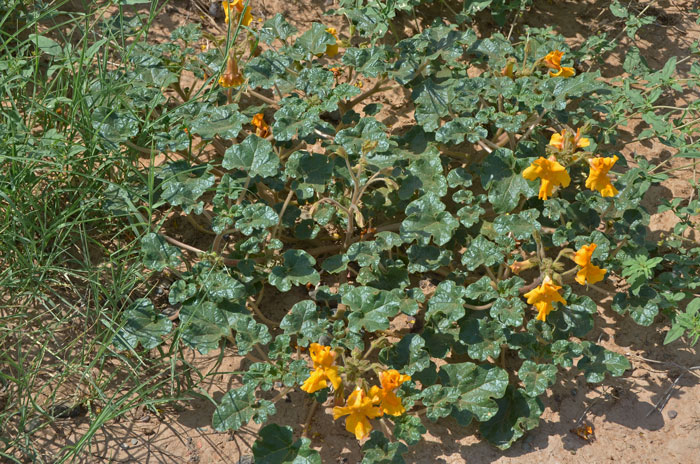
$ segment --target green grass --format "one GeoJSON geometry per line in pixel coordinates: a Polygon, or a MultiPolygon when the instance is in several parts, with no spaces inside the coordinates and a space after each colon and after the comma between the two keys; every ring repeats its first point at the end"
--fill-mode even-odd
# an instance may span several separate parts
{"type": "MultiPolygon", "coordinates": [[[[12,462],[68,462],[86,449],[97,430],[108,421],[139,405],[152,405],[178,395],[179,388],[172,362],[163,356],[147,359],[134,353],[130,357],[112,350],[111,342],[118,327],[118,315],[134,299],[152,292],[152,285],[145,281],[138,260],[138,238],[149,226],[119,219],[108,207],[104,193],[133,176],[142,176],[135,157],[116,146],[110,147],[93,128],[92,108],[110,105],[110,100],[121,95],[110,74],[129,54],[131,45],[127,45],[126,23],[112,20],[112,28],[95,26],[104,19],[104,6],[86,2],[81,12],[61,13],[67,2],[33,2],[11,1],[0,3],[0,171],[0,319],[0,457],[12,462]],[[58,408],[80,405],[89,417],[90,427],[78,442],[46,457],[42,442],[36,439],[57,420],[58,408]],[[144,372],[163,373],[144,379],[144,372]],[[155,395],[162,390],[169,395],[155,395]]],[[[157,13],[154,6],[149,16],[143,19],[146,29],[157,13]]]]}

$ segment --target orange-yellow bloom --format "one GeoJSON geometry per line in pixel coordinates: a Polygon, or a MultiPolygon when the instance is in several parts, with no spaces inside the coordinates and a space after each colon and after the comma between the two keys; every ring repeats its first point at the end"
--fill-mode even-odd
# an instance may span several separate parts
{"type": "Polygon", "coordinates": [[[616,195],[618,191],[611,183],[608,174],[609,171],[619,158],[616,155],[611,158],[600,158],[600,157],[589,160],[590,170],[588,178],[586,181],[585,186],[590,189],[600,192],[603,197],[611,197],[616,195]]]}
{"type": "Polygon", "coordinates": [[[538,197],[545,200],[552,195],[554,186],[560,186],[567,187],[571,180],[569,175],[564,167],[556,161],[549,160],[543,157],[541,157],[531,163],[529,167],[524,170],[522,175],[525,179],[533,181],[540,177],[541,183],[538,197]]]}
{"type": "Polygon", "coordinates": [[[546,276],[543,281],[542,284],[524,295],[527,299],[527,303],[534,305],[538,312],[537,320],[545,321],[548,314],[554,309],[552,303],[553,302],[559,302],[563,304],[567,303],[558,292],[563,287],[555,285],[550,277],[546,276]]]}
{"type": "Polygon", "coordinates": [[[575,75],[574,69],[570,67],[561,67],[561,59],[564,53],[564,52],[556,50],[551,52],[543,59],[543,63],[549,68],[554,70],[557,72],[550,71],[549,73],[550,77],[571,77],[575,75]]]}
{"type": "Polygon", "coordinates": [[[564,129],[560,134],[556,133],[551,136],[549,144],[560,150],[564,150],[565,140],[570,140],[572,147],[585,148],[590,145],[590,139],[585,137],[581,137],[580,130],[578,128],[575,137],[569,134],[568,130],[564,129]]]}
{"type": "Polygon", "coordinates": [[[234,6],[239,14],[243,13],[242,26],[248,26],[252,20],[252,16],[250,6],[245,7],[245,12],[244,9],[245,0],[235,0],[231,1],[222,1],[222,5],[225,15],[225,22],[228,24],[230,20],[230,13],[234,6]]]}
{"type": "Polygon", "coordinates": [[[368,397],[364,390],[358,387],[351,393],[346,402],[346,406],[333,408],[333,414],[334,420],[346,415],[350,415],[346,420],[346,430],[354,434],[358,441],[368,436],[372,428],[369,420],[382,415],[381,409],[373,404],[372,398],[368,397]]]}
{"type": "Polygon", "coordinates": [[[410,376],[401,374],[396,370],[391,370],[381,372],[380,377],[381,388],[377,386],[373,386],[370,391],[370,396],[375,404],[379,404],[382,412],[390,415],[398,416],[404,413],[405,409],[402,404],[400,399],[394,392],[401,384],[411,379],[410,376]]]}
{"type": "Polygon", "coordinates": [[[337,366],[333,365],[336,357],[336,352],[332,351],[330,346],[323,346],[316,343],[312,343],[309,348],[309,352],[312,359],[315,370],[311,371],[309,377],[300,388],[307,393],[313,393],[328,386],[328,380],[333,385],[334,389],[338,389],[341,383],[341,379],[339,375],[337,366]]]}
{"type": "Polygon", "coordinates": [[[239,70],[235,59],[233,56],[229,56],[226,67],[226,71],[220,76],[218,81],[221,86],[225,88],[238,87],[244,83],[244,79],[239,70]]]}
{"type": "Polygon", "coordinates": [[[501,71],[501,75],[504,76],[514,79],[515,77],[513,67],[514,69],[515,61],[511,60],[510,59],[501,71]]]}
{"type": "Polygon", "coordinates": [[[251,124],[256,127],[256,135],[262,138],[266,138],[270,133],[270,129],[268,124],[264,120],[264,113],[258,113],[252,118],[251,124]]]}
{"type": "Polygon", "coordinates": [[[582,267],[578,272],[575,279],[579,284],[584,285],[587,283],[592,284],[602,281],[607,271],[591,263],[591,258],[593,253],[597,246],[594,242],[593,244],[583,246],[575,253],[574,262],[582,267]]]}
{"type": "Polygon", "coordinates": [[[331,58],[335,57],[338,53],[339,47],[337,42],[338,38],[337,32],[335,28],[330,27],[326,29],[326,33],[327,32],[333,36],[336,40],[335,44],[327,45],[326,50],[326,55],[330,58],[331,58]]]}

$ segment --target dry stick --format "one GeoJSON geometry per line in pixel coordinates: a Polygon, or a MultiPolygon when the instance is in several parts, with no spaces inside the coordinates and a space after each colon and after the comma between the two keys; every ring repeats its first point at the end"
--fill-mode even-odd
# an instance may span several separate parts
{"type": "Polygon", "coordinates": [[[302,437],[307,437],[308,439],[308,435],[311,423],[314,413],[315,413],[319,403],[317,401],[313,400],[313,402],[309,410],[305,423],[302,434],[302,437]]]}
{"type": "Polygon", "coordinates": [[[645,417],[649,417],[654,411],[658,411],[661,415],[663,409],[670,398],[673,390],[677,384],[681,379],[686,372],[682,372],[676,379],[672,384],[666,391],[662,397],[652,409],[647,413],[645,417]]]}
{"type": "Polygon", "coordinates": [[[279,219],[277,224],[273,230],[271,238],[276,238],[279,229],[283,219],[285,213],[287,208],[290,203],[294,193],[294,190],[290,188],[290,190],[280,211],[279,215],[279,219]]]}
{"type": "Polygon", "coordinates": [[[264,102],[279,108],[279,104],[275,101],[257,92],[250,89],[246,90],[250,95],[255,97],[264,102]]]}
{"type": "Polygon", "coordinates": [[[474,305],[466,304],[466,303],[462,305],[466,308],[479,311],[480,310],[485,310],[489,309],[493,306],[494,302],[478,306],[474,305]]]}
{"type": "Polygon", "coordinates": [[[174,245],[178,247],[195,253],[199,255],[206,253],[202,250],[192,246],[186,244],[166,235],[162,234],[160,234],[165,240],[174,245]]]}

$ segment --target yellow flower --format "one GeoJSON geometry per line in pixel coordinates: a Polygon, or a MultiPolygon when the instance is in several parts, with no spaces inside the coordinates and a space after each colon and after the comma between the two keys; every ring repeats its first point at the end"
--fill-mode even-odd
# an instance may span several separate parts
{"type": "Polygon", "coordinates": [[[502,68],[501,73],[502,76],[505,76],[510,78],[513,79],[515,78],[514,71],[513,69],[516,62],[512,60],[508,60],[507,64],[502,68]]]}
{"type": "Polygon", "coordinates": [[[575,138],[568,134],[568,130],[564,129],[560,134],[556,133],[551,136],[549,144],[560,150],[564,150],[565,140],[568,139],[571,141],[571,145],[580,148],[587,148],[590,144],[590,139],[585,137],[581,137],[580,130],[581,129],[577,129],[575,138]]]}
{"type": "Polygon", "coordinates": [[[579,284],[584,285],[587,283],[592,284],[602,281],[607,271],[606,270],[592,264],[591,259],[593,253],[597,246],[595,243],[583,246],[575,253],[574,262],[582,267],[577,274],[575,279],[579,284]]]}
{"type": "Polygon", "coordinates": [[[534,305],[538,312],[537,320],[545,321],[548,314],[554,309],[552,303],[553,302],[559,302],[563,304],[567,303],[558,292],[563,287],[555,285],[549,276],[546,276],[543,281],[542,284],[524,295],[527,299],[527,303],[534,305]]]}
{"type": "Polygon", "coordinates": [[[264,113],[258,113],[252,118],[251,124],[256,127],[256,135],[262,138],[266,138],[270,133],[270,129],[268,124],[264,120],[264,113]]]}
{"type": "Polygon", "coordinates": [[[538,198],[545,200],[552,195],[553,187],[558,186],[568,187],[571,179],[569,175],[564,167],[556,161],[551,160],[541,157],[531,163],[529,167],[524,170],[522,175],[525,179],[533,181],[540,177],[541,183],[538,198]]]}
{"type": "Polygon", "coordinates": [[[235,7],[238,13],[243,13],[242,26],[248,26],[252,20],[252,16],[250,6],[246,7],[244,13],[244,8],[245,0],[234,0],[230,2],[228,1],[222,1],[222,5],[225,15],[225,21],[228,25],[230,18],[230,11],[235,7]]]}
{"type": "Polygon", "coordinates": [[[574,69],[570,67],[561,67],[561,59],[564,53],[564,52],[556,50],[551,52],[543,59],[543,63],[549,68],[555,70],[556,72],[549,71],[550,77],[571,77],[575,75],[574,69]]]}
{"type": "Polygon", "coordinates": [[[600,158],[600,157],[589,160],[590,170],[588,178],[585,184],[586,187],[592,190],[597,190],[604,197],[611,197],[616,195],[618,191],[611,183],[608,174],[609,171],[619,158],[616,155],[611,158],[600,158]]]}
{"type": "Polygon", "coordinates": [[[384,413],[395,416],[399,416],[406,411],[402,404],[400,399],[394,392],[401,384],[411,379],[410,376],[401,374],[396,370],[392,370],[381,372],[380,377],[381,388],[377,386],[373,386],[370,391],[370,396],[375,404],[380,404],[381,409],[384,413]]]}
{"type": "Polygon", "coordinates": [[[309,378],[305,381],[301,388],[304,392],[313,393],[328,386],[328,380],[332,384],[334,389],[338,389],[341,383],[341,379],[338,374],[338,368],[334,364],[336,353],[332,351],[330,346],[323,346],[316,343],[312,343],[309,348],[309,352],[312,359],[315,370],[310,372],[309,378]]]}
{"type": "Polygon", "coordinates": [[[244,83],[244,79],[239,70],[235,58],[230,55],[227,62],[226,71],[220,76],[218,81],[221,86],[225,88],[238,87],[244,83]]]}
{"type": "Polygon", "coordinates": [[[331,58],[335,57],[338,53],[339,48],[337,43],[338,37],[337,32],[335,28],[330,27],[325,30],[330,34],[336,39],[336,43],[335,43],[331,45],[327,45],[326,50],[326,55],[330,58],[331,58]]]}
{"type": "Polygon", "coordinates": [[[364,389],[357,387],[350,395],[344,407],[333,407],[333,414],[334,420],[346,415],[350,415],[346,420],[346,430],[355,434],[356,439],[360,440],[368,436],[372,428],[368,419],[372,419],[382,415],[382,410],[378,407],[373,405],[372,399],[368,397],[364,389]]]}

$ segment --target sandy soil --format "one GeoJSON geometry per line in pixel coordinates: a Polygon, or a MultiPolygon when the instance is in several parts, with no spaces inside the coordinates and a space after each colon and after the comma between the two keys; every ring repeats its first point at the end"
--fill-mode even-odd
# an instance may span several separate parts
{"type": "MultiPolygon", "coordinates": [[[[688,463],[700,460],[700,383],[697,376],[682,368],[700,365],[698,352],[678,342],[664,348],[663,335],[657,327],[643,328],[611,311],[609,297],[601,302],[594,332],[587,338],[628,356],[633,366],[622,378],[608,379],[600,385],[588,385],[575,371],[565,373],[547,395],[540,427],[526,435],[509,450],[501,452],[479,438],[476,428],[461,429],[452,419],[435,424],[426,422],[430,433],[404,457],[408,463],[595,463],[614,462],[637,463],[688,463]],[[594,427],[594,437],[586,441],[572,430],[580,420],[594,427]],[[663,410],[655,410],[656,404],[663,404],[663,410]]],[[[217,433],[210,427],[214,405],[203,398],[166,407],[159,417],[140,408],[106,425],[97,434],[81,462],[187,463],[245,463],[258,426],[252,423],[235,433],[217,433]]],[[[696,1],[659,1],[655,6],[664,16],[641,31],[643,53],[652,67],[661,67],[671,55],[688,56],[690,44],[700,36],[700,29],[690,11],[696,1]]],[[[614,34],[622,28],[606,10],[609,1],[538,0],[523,21],[534,26],[556,25],[555,29],[575,43],[599,29],[614,34]]],[[[345,432],[343,422],[319,411],[311,427],[312,445],[321,452],[324,463],[355,463],[360,461],[360,445],[345,432]]],[[[255,17],[269,17],[280,11],[302,31],[314,20],[334,25],[342,36],[346,25],[319,14],[333,3],[323,0],[301,1],[260,0],[252,3],[255,17]]],[[[206,29],[215,27],[187,0],[170,2],[154,27],[153,40],[165,40],[174,27],[199,20],[206,29]]],[[[202,387],[217,402],[225,392],[239,385],[239,377],[228,373],[240,370],[248,361],[235,356],[233,350],[226,353],[218,374],[210,376],[202,387]]],[[[60,421],[42,437],[48,455],[58,446],[76,442],[89,426],[86,416],[60,421]]],[[[277,405],[276,423],[291,425],[299,435],[310,403],[306,393],[295,391],[277,405]]],[[[376,96],[374,100],[385,104],[380,119],[397,129],[413,116],[405,111],[408,95],[398,90],[376,96]]],[[[645,206],[653,211],[659,200],[691,195],[687,180],[695,174],[684,171],[649,192],[645,206]]],[[[623,143],[618,148],[629,161],[635,153],[657,163],[671,156],[666,147],[655,143],[623,143]]],[[[672,214],[654,214],[650,230],[651,234],[671,229],[676,221],[672,214]]],[[[606,77],[620,74],[622,56],[611,56],[602,72],[606,77]]],[[[206,370],[213,366],[219,353],[203,356],[192,354],[192,361],[206,370]]],[[[629,139],[643,129],[643,123],[635,122],[623,129],[629,139]]],[[[285,301],[278,301],[265,311],[284,313],[285,301]]],[[[676,97],[678,105],[699,97],[696,93],[676,97]]],[[[690,61],[679,66],[681,73],[689,69],[690,61]]],[[[641,10],[647,4],[634,2],[633,7],[641,10]]],[[[408,34],[413,21],[402,23],[408,34]]],[[[673,160],[671,166],[683,165],[683,160],[673,160]]]]}

